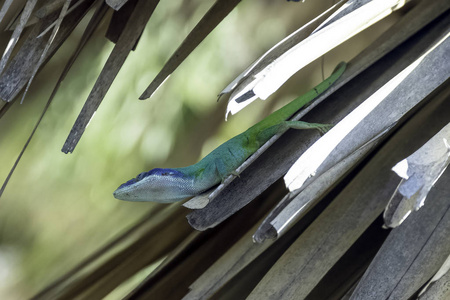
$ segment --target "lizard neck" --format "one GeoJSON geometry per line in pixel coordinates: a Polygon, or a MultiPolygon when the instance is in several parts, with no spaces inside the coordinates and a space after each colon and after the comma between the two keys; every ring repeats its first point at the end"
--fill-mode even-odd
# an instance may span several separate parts
{"type": "Polygon", "coordinates": [[[186,175],[186,177],[192,178],[192,185],[191,189],[196,195],[200,194],[215,185],[221,182],[221,180],[216,171],[215,164],[206,157],[197,163],[193,165],[185,167],[174,169],[186,175]]]}

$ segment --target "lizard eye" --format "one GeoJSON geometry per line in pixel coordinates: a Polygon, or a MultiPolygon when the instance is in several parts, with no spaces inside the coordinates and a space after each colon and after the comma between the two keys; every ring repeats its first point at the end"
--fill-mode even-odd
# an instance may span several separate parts
{"type": "Polygon", "coordinates": [[[173,174],[173,173],[170,169],[166,169],[156,168],[147,173],[147,175],[151,175],[164,176],[168,176],[173,174]]]}
{"type": "Polygon", "coordinates": [[[143,177],[152,176],[150,175],[163,176],[182,176],[183,174],[173,169],[166,169],[156,168],[146,173],[142,173],[146,175],[143,177]]]}

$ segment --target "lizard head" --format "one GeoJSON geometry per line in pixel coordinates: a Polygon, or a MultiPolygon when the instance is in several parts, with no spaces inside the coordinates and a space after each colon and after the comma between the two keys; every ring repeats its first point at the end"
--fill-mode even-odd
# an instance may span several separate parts
{"type": "Polygon", "coordinates": [[[119,186],[113,194],[115,198],[128,201],[147,201],[163,203],[169,203],[179,201],[191,196],[193,196],[191,190],[193,179],[177,169],[165,169],[157,168],[140,174],[136,177],[119,186]]]}

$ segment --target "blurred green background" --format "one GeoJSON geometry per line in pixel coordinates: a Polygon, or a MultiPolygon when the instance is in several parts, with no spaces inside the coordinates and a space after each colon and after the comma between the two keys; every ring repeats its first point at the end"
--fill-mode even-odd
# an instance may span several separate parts
{"type": "MultiPolygon", "coordinates": [[[[150,99],[141,102],[138,98],[169,57],[213,3],[209,1],[192,0],[188,1],[161,1],[150,20],[136,50],[131,53],[73,154],[65,155],[60,150],[113,46],[104,36],[110,18],[107,18],[83,51],[68,75],[12,178],[0,202],[0,299],[21,299],[29,297],[69,270],[89,254],[134,223],[155,204],[149,203],[128,203],[114,199],[112,193],[118,185],[142,172],[157,167],[177,167],[193,164],[221,143],[244,130],[277,108],[322,80],[320,59],[301,71],[267,101],[256,101],[237,115],[224,122],[226,101],[216,102],[218,93],[254,60],[280,40],[330,6],[333,1],[307,1],[303,3],[280,1],[243,1],[213,32],[150,99]]],[[[75,47],[87,23],[87,17],[36,78],[22,106],[17,101],[0,121],[0,180],[4,180],[37,120],[65,63],[75,47]]],[[[395,21],[394,15],[326,55],[324,59],[325,76],[329,74],[339,61],[348,60],[364,48],[395,21]]],[[[110,298],[118,298],[148,274],[154,266],[150,266],[110,298]]],[[[11,32],[4,32],[1,42],[5,47],[11,32]]]]}

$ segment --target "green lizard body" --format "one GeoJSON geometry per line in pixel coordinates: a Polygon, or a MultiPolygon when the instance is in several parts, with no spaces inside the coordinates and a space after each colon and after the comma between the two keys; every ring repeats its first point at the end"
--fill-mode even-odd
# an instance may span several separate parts
{"type": "Polygon", "coordinates": [[[114,192],[114,198],[131,201],[148,201],[166,203],[174,202],[198,195],[224,180],[229,174],[234,174],[237,168],[251,155],[255,152],[274,135],[288,128],[305,129],[317,129],[324,133],[329,125],[307,123],[299,121],[287,121],[292,115],[330,87],[341,75],[345,71],[346,63],[340,63],[330,77],[326,79],[314,88],[273,113],[245,131],[222,144],[197,163],[187,167],[168,169],[155,169],[143,173],[123,184],[114,192]]]}

